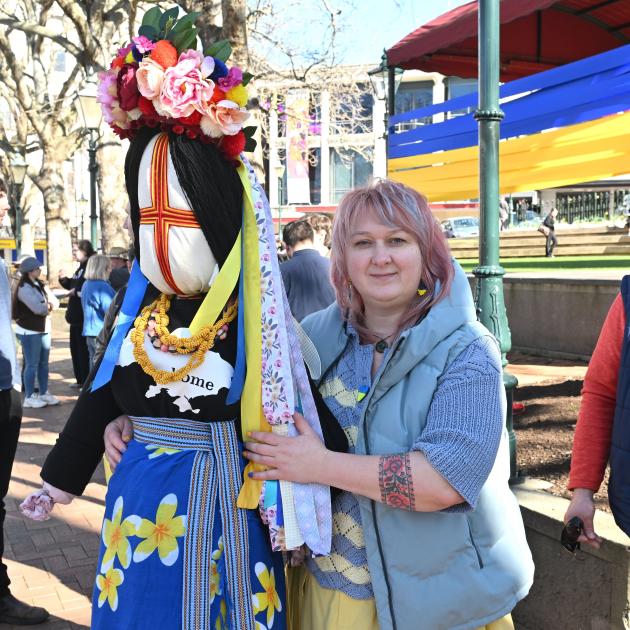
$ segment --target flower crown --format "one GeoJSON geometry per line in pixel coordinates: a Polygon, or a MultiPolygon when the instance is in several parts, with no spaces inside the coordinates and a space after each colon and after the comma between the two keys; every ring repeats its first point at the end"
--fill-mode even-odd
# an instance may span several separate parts
{"type": "Polygon", "coordinates": [[[243,150],[252,151],[256,145],[253,135],[256,127],[243,127],[250,114],[244,109],[248,101],[247,85],[253,76],[234,66],[228,68],[226,64],[232,52],[229,42],[222,40],[213,44],[202,53],[191,47],[196,45],[198,29],[193,25],[199,13],[193,12],[178,18],[178,6],[163,12],[156,6],[145,13],[137,38],[133,38],[131,43],[119,50],[108,71],[99,72],[98,100],[102,107],[104,118],[116,134],[122,138],[132,138],[140,127],[159,127],[208,143],[215,142],[229,159],[235,159],[243,150]]]}

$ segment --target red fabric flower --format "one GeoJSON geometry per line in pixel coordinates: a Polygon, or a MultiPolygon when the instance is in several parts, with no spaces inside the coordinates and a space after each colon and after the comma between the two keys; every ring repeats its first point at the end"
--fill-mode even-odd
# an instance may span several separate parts
{"type": "Polygon", "coordinates": [[[195,130],[191,129],[187,129],[186,131],[186,135],[189,139],[193,140],[197,138],[199,134],[199,132],[195,130]]]}
{"type": "Polygon", "coordinates": [[[122,66],[117,78],[117,90],[121,109],[125,111],[129,111],[137,107],[139,95],[135,73],[136,73],[136,65],[126,64],[122,66]]]}
{"type": "Polygon", "coordinates": [[[150,58],[157,62],[165,69],[176,65],[178,60],[177,49],[167,40],[160,40],[155,44],[155,48],[151,51],[150,58]]]}
{"type": "Polygon", "coordinates": [[[201,115],[198,111],[194,111],[193,113],[188,116],[183,118],[178,118],[181,123],[189,126],[198,127],[200,123],[201,119],[201,115]]]}
{"type": "Polygon", "coordinates": [[[115,57],[112,62],[110,66],[110,68],[121,68],[124,64],[124,59],[121,57],[115,57]]]}
{"type": "Polygon", "coordinates": [[[178,135],[180,135],[184,133],[185,129],[182,125],[174,125],[172,128],[173,132],[177,134],[178,135]]]}
{"type": "Polygon", "coordinates": [[[140,95],[138,99],[138,105],[137,103],[138,108],[142,111],[143,115],[148,116],[156,116],[157,114],[152,102],[148,99],[140,95]]]}
{"type": "Polygon", "coordinates": [[[221,149],[228,157],[233,158],[239,155],[244,150],[246,143],[246,139],[245,134],[240,130],[236,135],[230,136],[224,136],[221,142],[221,149]]]}

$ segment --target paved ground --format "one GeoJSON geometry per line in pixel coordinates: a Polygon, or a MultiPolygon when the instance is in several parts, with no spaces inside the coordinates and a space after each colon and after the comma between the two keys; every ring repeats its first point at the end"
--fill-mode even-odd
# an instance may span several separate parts
{"type": "MultiPolygon", "coordinates": [[[[90,599],[94,579],[105,493],[103,471],[98,470],[84,497],[77,499],[69,506],[56,506],[53,519],[43,522],[34,522],[24,518],[19,512],[18,505],[29,492],[40,486],[39,471],[45,457],[63,426],[76,399],[76,391],[68,387],[72,382],[67,329],[60,316],[55,317],[53,346],[51,357],[51,391],[63,401],[56,407],[47,407],[41,410],[25,410],[20,440],[7,501],[7,519],[5,525],[5,560],[8,565],[14,595],[29,603],[46,607],[51,612],[51,621],[37,627],[48,630],[65,630],[71,628],[89,628],[90,614],[90,599]]],[[[514,354],[509,368],[523,386],[558,377],[582,378],[586,365],[536,358],[514,354]]],[[[1,630],[13,627],[5,624],[0,624],[1,630]]]]}
{"type": "MultiPolygon", "coordinates": [[[[84,497],[77,499],[69,506],[56,506],[53,519],[43,522],[35,522],[22,517],[18,510],[19,503],[31,491],[40,486],[39,471],[47,453],[63,426],[76,399],[76,391],[68,386],[73,382],[69,351],[67,330],[60,317],[56,317],[54,337],[50,363],[51,381],[49,390],[62,400],[59,406],[33,410],[27,409],[23,419],[20,440],[7,501],[7,518],[5,524],[5,560],[8,565],[12,591],[15,596],[29,603],[46,607],[52,615],[50,621],[37,627],[48,630],[65,630],[71,628],[89,628],[91,594],[94,578],[105,492],[104,477],[101,469],[97,472],[84,497]]],[[[18,626],[0,625],[2,630],[18,626]]]]}

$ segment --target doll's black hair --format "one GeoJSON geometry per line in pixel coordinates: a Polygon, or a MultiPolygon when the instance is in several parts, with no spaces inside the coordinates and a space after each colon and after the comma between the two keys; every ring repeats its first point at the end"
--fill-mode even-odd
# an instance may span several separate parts
{"type": "MultiPolygon", "coordinates": [[[[203,143],[168,131],[170,153],[180,185],[206,238],[212,252],[220,267],[224,264],[240,230],[242,221],[243,188],[234,164],[227,161],[216,145],[203,143]]],[[[130,206],[130,215],[134,234],[136,259],[140,260],[139,241],[140,213],[138,199],[138,181],[140,164],[143,153],[152,138],[162,131],[157,128],[143,128],[132,138],[125,160],[125,177],[130,206]]]]}

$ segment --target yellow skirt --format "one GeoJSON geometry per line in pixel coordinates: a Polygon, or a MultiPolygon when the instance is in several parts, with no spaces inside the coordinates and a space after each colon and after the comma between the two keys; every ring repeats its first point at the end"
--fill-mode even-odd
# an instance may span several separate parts
{"type": "MultiPolygon", "coordinates": [[[[287,569],[287,614],[288,630],[379,630],[379,626],[374,599],[356,600],[337,590],[323,588],[305,567],[287,569]]],[[[485,626],[478,630],[515,630],[510,614],[485,626]]]]}

